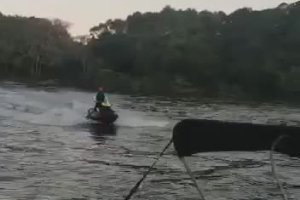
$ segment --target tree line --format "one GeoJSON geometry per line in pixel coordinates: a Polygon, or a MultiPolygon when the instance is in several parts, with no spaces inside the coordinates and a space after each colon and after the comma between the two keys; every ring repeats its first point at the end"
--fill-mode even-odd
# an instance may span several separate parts
{"type": "Polygon", "coordinates": [[[31,17],[7,16],[0,14],[0,76],[5,79],[40,80],[54,79],[64,84],[88,88],[93,88],[100,84],[113,91],[131,93],[170,95],[177,94],[220,97],[225,96],[267,98],[289,98],[300,97],[300,1],[292,4],[281,4],[276,8],[260,11],[255,11],[250,8],[244,8],[227,15],[223,12],[196,11],[192,9],[182,10],[176,10],[167,5],[161,12],[134,13],[123,20],[119,19],[109,20],[91,28],[89,36],[73,39],[67,31],[68,23],[58,20],[51,20],[31,17]]]}

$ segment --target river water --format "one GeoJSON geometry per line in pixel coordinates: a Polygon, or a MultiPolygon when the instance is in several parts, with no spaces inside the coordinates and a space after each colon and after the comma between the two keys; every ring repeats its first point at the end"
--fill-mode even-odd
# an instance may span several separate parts
{"type": "MultiPolygon", "coordinates": [[[[300,108],[281,105],[255,104],[239,105],[232,103],[201,101],[186,101],[158,98],[136,97],[109,94],[109,98],[120,117],[114,126],[105,127],[85,119],[86,110],[92,106],[93,93],[85,92],[72,89],[38,88],[29,88],[19,84],[11,83],[2,83],[0,87],[0,200],[82,200],[86,199],[90,200],[122,200],[171,138],[172,128],[178,120],[189,117],[233,121],[276,124],[283,123],[300,126],[300,108]]],[[[271,200],[281,199],[280,192],[276,186],[270,172],[269,155],[265,150],[260,152],[226,152],[198,154],[189,159],[189,163],[208,200],[271,200]]],[[[140,200],[190,200],[199,198],[181,163],[176,156],[172,146],[160,160],[133,199],[140,200]]],[[[278,174],[286,189],[290,199],[300,199],[300,160],[276,153],[275,158],[278,174]]]]}

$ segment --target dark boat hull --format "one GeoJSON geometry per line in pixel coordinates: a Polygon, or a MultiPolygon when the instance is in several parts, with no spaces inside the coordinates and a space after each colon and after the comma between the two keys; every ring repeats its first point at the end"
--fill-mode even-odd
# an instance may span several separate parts
{"type": "Polygon", "coordinates": [[[233,151],[251,151],[270,150],[277,140],[280,140],[276,146],[275,151],[295,157],[300,157],[300,149],[299,145],[300,141],[300,127],[295,127],[280,125],[269,125],[245,123],[228,122],[220,121],[197,119],[185,119],[175,125],[173,132],[173,137],[174,145],[179,157],[191,156],[192,154],[200,152],[233,151]]]}
{"type": "Polygon", "coordinates": [[[96,111],[92,108],[91,108],[88,110],[87,119],[89,119],[100,122],[104,124],[111,124],[115,122],[117,120],[118,116],[111,108],[102,108],[101,111],[96,111]]]}

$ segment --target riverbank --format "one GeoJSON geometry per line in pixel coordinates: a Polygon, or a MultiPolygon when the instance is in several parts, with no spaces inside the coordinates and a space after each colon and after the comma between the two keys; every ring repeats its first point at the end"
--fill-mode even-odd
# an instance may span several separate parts
{"type": "MultiPolygon", "coordinates": [[[[217,103],[240,104],[252,106],[267,104],[279,105],[296,106],[296,107],[300,106],[300,96],[296,95],[294,97],[284,98],[273,98],[253,97],[249,95],[223,95],[207,96],[200,91],[195,88],[181,88],[181,90],[174,91],[167,93],[159,93],[151,92],[147,91],[143,92],[131,90],[124,91],[123,89],[119,90],[115,87],[111,88],[105,85],[104,86],[108,93],[115,94],[119,94],[128,95],[134,97],[147,97],[152,99],[180,101],[196,102],[200,102],[204,104],[211,103],[217,103]]],[[[98,85],[91,86],[68,83],[53,79],[49,80],[31,81],[33,80],[21,80],[11,79],[9,80],[1,80],[1,85],[11,86],[22,85],[31,88],[41,88],[48,91],[54,91],[60,88],[68,88],[74,90],[86,91],[91,92],[96,92],[98,85]]]]}

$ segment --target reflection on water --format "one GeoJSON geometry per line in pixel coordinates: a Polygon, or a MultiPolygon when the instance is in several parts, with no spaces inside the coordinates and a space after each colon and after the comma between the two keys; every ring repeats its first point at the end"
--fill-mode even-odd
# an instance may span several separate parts
{"type": "Polygon", "coordinates": [[[89,125],[89,130],[91,134],[91,137],[97,141],[97,142],[102,143],[104,140],[105,142],[106,137],[111,136],[116,136],[117,134],[117,127],[113,124],[108,124],[110,125],[98,123],[92,123],[90,124],[89,125]]]}

